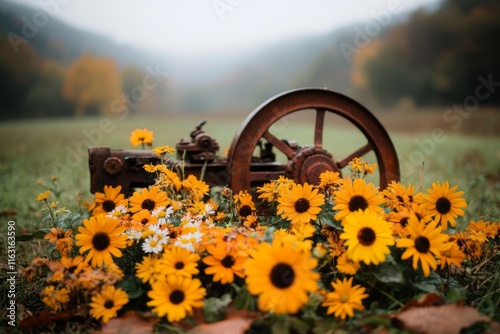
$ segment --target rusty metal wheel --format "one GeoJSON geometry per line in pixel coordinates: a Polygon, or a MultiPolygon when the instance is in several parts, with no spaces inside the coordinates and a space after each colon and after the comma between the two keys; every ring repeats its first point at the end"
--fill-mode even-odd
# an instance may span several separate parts
{"type": "Polygon", "coordinates": [[[370,152],[374,152],[376,157],[378,166],[380,187],[384,189],[391,180],[399,180],[400,175],[398,158],[392,142],[386,130],[370,111],[357,102],[341,94],[326,89],[312,88],[307,88],[284,92],[274,97],[265,102],[253,111],[241,125],[232,142],[228,156],[227,169],[230,179],[230,185],[233,191],[248,190],[271,180],[276,179],[281,175],[291,178],[298,182],[317,183],[320,173],[326,170],[340,171],[355,157],[361,157],[370,152]],[[326,113],[336,114],[346,119],[358,128],[367,139],[367,143],[341,159],[334,160],[331,153],[323,148],[325,121],[326,113]],[[313,133],[314,137],[314,144],[309,146],[295,147],[286,141],[279,139],[269,131],[270,127],[281,118],[287,115],[304,110],[311,112],[311,116],[315,118],[313,133]],[[273,161],[269,162],[256,159],[253,155],[256,147],[260,144],[264,140],[286,156],[288,160],[284,165],[273,161]]]}

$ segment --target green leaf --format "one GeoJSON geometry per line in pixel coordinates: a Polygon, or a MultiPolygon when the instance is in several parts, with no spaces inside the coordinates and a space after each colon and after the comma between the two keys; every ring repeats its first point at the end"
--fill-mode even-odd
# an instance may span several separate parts
{"type": "MultiPolygon", "coordinates": [[[[244,288],[240,288],[239,292],[237,289],[237,294],[234,300],[234,304],[237,309],[246,309],[251,311],[255,310],[255,300],[248,290],[248,289],[244,288]]],[[[233,286],[237,286],[235,285],[233,284],[233,286]]]]}
{"type": "Polygon", "coordinates": [[[405,282],[403,273],[400,267],[395,263],[385,262],[378,265],[377,269],[374,274],[378,281],[388,284],[392,284],[396,283],[400,284],[405,282]]]}
{"type": "Polygon", "coordinates": [[[34,239],[34,238],[33,234],[24,234],[20,235],[16,235],[15,240],[17,241],[15,242],[19,242],[30,241],[34,239]]]}
{"type": "Polygon", "coordinates": [[[41,222],[44,222],[49,221],[53,218],[49,215],[46,216],[41,219],[41,222]]]}
{"type": "Polygon", "coordinates": [[[333,215],[331,212],[327,212],[323,211],[318,215],[318,221],[322,221],[320,222],[323,223],[335,228],[335,229],[342,230],[343,230],[341,223],[333,219],[333,215]]]}
{"type": "Polygon", "coordinates": [[[275,228],[273,226],[269,226],[264,232],[264,234],[262,240],[263,241],[268,242],[272,242],[274,236],[273,235],[275,228]]]}
{"type": "Polygon", "coordinates": [[[441,295],[441,293],[438,288],[434,285],[425,283],[419,283],[415,282],[417,283],[413,283],[414,287],[424,292],[433,293],[437,293],[435,294],[441,295]]]}
{"type": "Polygon", "coordinates": [[[132,276],[130,276],[122,281],[120,285],[121,288],[127,292],[129,299],[133,299],[138,298],[142,295],[144,291],[143,291],[141,283],[138,279],[132,276]]]}
{"type": "Polygon", "coordinates": [[[279,315],[274,315],[270,317],[272,321],[271,330],[271,334],[276,334],[289,333],[290,326],[289,317],[288,315],[283,315],[277,316],[279,315]]]}
{"type": "Polygon", "coordinates": [[[50,228],[43,228],[38,230],[34,232],[33,233],[33,237],[39,239],[43,239],[46,234],[50,232],[50,228]]]}
{"type": "Polygon", "coordinates": [[[450,303],[456,303],[460,301],[464,301],[466,299],[467,295],[467,290],[463,288],[451,288],[446,295],[446,300],[450,303]]]}
{"type": "Polygon", "coordinates": [[[217,298],[213,297],[207,299],[204,304],[203,309],[204,314],[206,322],[215,322],[224,319],[227,307],[232,301],[230,294],[224,294],[221,298],[217,298]]]}
{"type": "Polygon", "coordinates": [[[304,321],[295,317],[291,317],[290,322],[291,322],[291,326],[295,332],[305,334],[307,334],[310,328],[310,326],[304,321]]]}

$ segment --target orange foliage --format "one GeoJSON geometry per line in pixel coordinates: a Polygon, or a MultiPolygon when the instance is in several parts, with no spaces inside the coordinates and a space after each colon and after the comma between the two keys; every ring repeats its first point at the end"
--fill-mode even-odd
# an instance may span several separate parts
{"type": "Polygon", "coordinates": [[[69,69],[63,87],[63,97],[75,105],[75,113],[78,117],[84,115],[90,107],[95,107],[102,115],[110,112],[112,102],[121,96],[121,80],[115,63],[112,59],[104,58],[100,58],[85,54],[73,63],[69,69]]]}

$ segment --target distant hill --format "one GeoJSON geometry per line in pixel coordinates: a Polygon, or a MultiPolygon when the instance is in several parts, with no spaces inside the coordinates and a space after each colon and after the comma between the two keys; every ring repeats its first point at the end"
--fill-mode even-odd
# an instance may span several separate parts
{"type": "MultiPolygon", "coordinates": [[[[39,9],[2,1],[0,5],[0,118],[72,115],[72,106],[60,96],[62,84],[69,67],[84,54],[112,58],[121,71],[130,66],[159,68],[168,75],[167,91],[158,92],[163,98],[154,103],[144,103],[142,113],[154,108],[156,112],[186,112],[227,111],[248,113],[270,97],[287,90],[302,87],[326,87],[353,97],[362,103],[391,105],[402,103],[421,105],[461,103],[468,95],[473,94],[479,77],[493,76],[495,84],[500,80],[500,69],[498,63],[500,52],[496,38],[500,32],[500,5],[497,0],[444,0],[436,5],[394,15],[374,33],[367,33],[367,22],[359,22],[325,34],[286,40],[258,50],[221,54],[202,54],[185,57],[149,53],[129,45],[120,44],[108,37],[76,28],[52,17],[39,30],[30,20],[39,9]],[[26,39],[28,47],[22,58],[13,52],[12,36],[26,39]],[[45,104],[44,108],[39,107],[41,101],[45,104]],[[29,110],[35,106],[40,110],[29,110]]],[[[141,81],[145,72],[129,68],[128,74],[141,81]]],[[[500,104],[500,94],[493,94],[483,103],[500,104]]],[[[123,84],[124,93],[134,87],[134,80],[123,84]]]]}
{"type": "MultiPolygon", "coordinates": [[[[2,0],[0,4],[0,30],[3,35],[15,34],[26,39],[40,57],[53,59],[64,64],[69,65],[86,52],[91,54],[113,58],[119,65],[134,64],[146,66],[164,61],[161,57],[147,53],[130,46],[119,44],[109,37],[76,28],[61,21],[45,13],[47,23],[40,27],[33,21],[34,14],[42,10],[31,7],[2,0]]],[[[45,17],[41,15],[37,17],[45,17]]]]}

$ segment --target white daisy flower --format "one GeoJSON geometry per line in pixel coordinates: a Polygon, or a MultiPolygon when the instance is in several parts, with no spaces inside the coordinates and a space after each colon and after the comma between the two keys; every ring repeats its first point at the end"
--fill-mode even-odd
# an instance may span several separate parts
{"type": "Polygon", "coordinates": [[[178,246],[182,248],[186,249],[192,252],[196,250],[195,244],[196,246],[201,240],[203,236],[203,234],[198,231],[195,232],[182,235],[177,238],[174,244],[174,246],[178,246]]]}
{"type": "Polygon", "coordinates": [[[112,211],[108,212],[106,216],[109,218],[114,218],[118,219],[122,217],[127,212],[127,208],[126,207],[122,205],[117,205],[112,211]]]}
{"type": "Polygon", "coordinates": [[[154,236],[150,236],[145,239],[142,245],[142,248],[145,253],[152,253],[156,254],[160,253],[163,249],[163,243],[159,242],[158,236],[156,235],[152,235],[154,236]]]}
{"type": "Polygon", "coordinates": [[[174,210],[172,206],[170,206],[166,208],[162,206],[152,211],[152,216],[156,216],[158,218],[158,222],[161,226],[162,225],[170,222],[170,218],[174,211],[174,210]]]}
{"type": "Polygon", "coordinates": [[[128,230],[124,233],[128,235],[128,239],[131,240],[140,240],[142,235],[142,232],[137,230],[128,230]]]}

